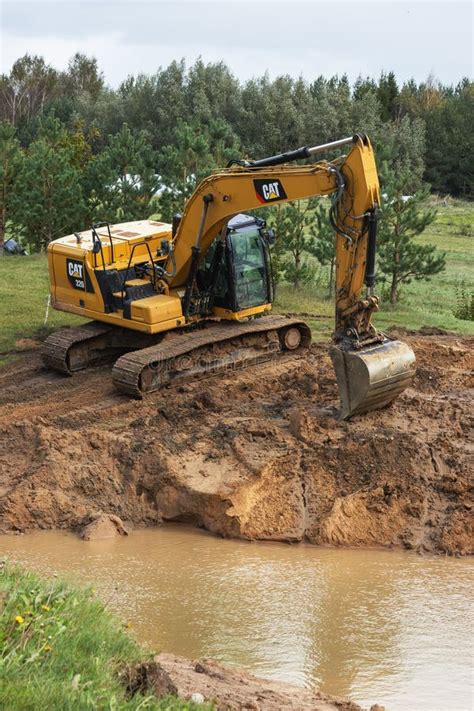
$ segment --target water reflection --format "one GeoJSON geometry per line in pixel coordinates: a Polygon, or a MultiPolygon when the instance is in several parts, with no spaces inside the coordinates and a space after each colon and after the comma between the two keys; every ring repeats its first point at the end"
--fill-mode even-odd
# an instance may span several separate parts
{"type": "Polygon", "coordinates": [[[131,622],[138,638],[151,647],[192,657],[208,657],[243,666],[261,675],[319,687],[331,694],[348,695],[366,707],[378,701],[392,711],[411,709],[470,709],[471,701],[469,682],[472,653],[468,618],[471,608],[472,560],[425,559],[401,552],[319,549],[302,545],[260,544],[222,540],[186,527],[168,526],[160,529],[134,532],[130,537],[108,541],[84,542],[71,535],[56,532],[40,532],[24,537],[1,537],[0,552],[34,568],[49,572],[71,571],[80,582],[88,581],[123,619],[131,622]]]}

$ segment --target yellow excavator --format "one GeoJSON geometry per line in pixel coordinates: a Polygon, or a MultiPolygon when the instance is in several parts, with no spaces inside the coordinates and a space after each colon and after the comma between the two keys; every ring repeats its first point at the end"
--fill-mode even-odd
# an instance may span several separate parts
{"type": "Polygon", "coordinates": [[[373,150],[367,135],[358,135],[315,147],[305,147],[256,161],[237,160],[202,181],[171,225],[151,219],[112,225],[105,222],[54,241],[48,247],[51,303],[53,308],[93,319],[90,323],[53,333],[43,344],[42,355],[46,366],[67,374],[108,359],[113,359],[112,379],[120,391],[138,397],[178,380],[255,364],[289,351],[300,352],[309,347],[311,336],[309,326],[299,319],[266,315],[271,310],[274,293],[270,246],[275,236],[263,220],[245,212],[314,196],[331,196],[331,221],[336,233],[336,321],[330,353],[337,376],[343,418],[385,406],[406,388],[413,380],[415,356],[409,346],[378,331],[370,321],[379,299],[373,294],[377,219],[380,202],[378,178],[373,150]],[[347,144],[351,146],[347,154],[335,160],[300,164],[301,160],[347,144]]]}

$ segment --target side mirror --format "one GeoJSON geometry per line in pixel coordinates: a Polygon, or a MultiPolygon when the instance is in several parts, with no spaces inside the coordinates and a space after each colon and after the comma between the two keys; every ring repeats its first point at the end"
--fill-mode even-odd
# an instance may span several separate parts
{"type": "Polygon", "coordinates": [[[161,239],[161,244],[159,249],[157,249],[156,255],[159,257],[164,256],[168,256],[170,253],[170,244],[169,240],[165,239],[161,239]]]}
{"type": "Polygon", "coordinates": [[[267,244],[272,245],[275,243],[276,239],[276,235],[275,231],[271,228],[270,228],[263,233],[267,244]]]}
{"type": "Polygon", "coordinates": [[[93,254],[96,254],[100,252],[102,247],[101,243],[99,239],[98,239],[93,242],[92,251],[93,254]]]}

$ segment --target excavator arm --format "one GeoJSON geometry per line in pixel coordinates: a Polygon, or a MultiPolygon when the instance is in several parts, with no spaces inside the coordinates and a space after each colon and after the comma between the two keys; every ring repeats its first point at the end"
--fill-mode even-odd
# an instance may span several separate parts
{"type": "Polygon", "coordinates": [[[380,203],[379,184],[373,149],[367,136],[357,136],[312,148],[307,147],[254,162],[239,161],[225,170],[216,172],[202,181],[187,203],[176,233],[173,246],[175,263],[170,288],[185,287],[182,312],[187,318],[197,271],[202,258],[232,216],[249,210],[317,196],[332,196],[331,220],[336,232],[336,289],[334,346],[330,352],[336,372],[344,417],[386,405],[412,382],[414,355],[410,347],[377,331],[371,323],[371,316],[378,308],[378,298],[372,294],[374,283],[377,215],[380,203]],[[330,162],[323,161],[307,165],[291,165],[287,163],[350,143],[352,147],[347,155],[330,162]],[[366,293],[361,295],[365,284],[366,293]]]}

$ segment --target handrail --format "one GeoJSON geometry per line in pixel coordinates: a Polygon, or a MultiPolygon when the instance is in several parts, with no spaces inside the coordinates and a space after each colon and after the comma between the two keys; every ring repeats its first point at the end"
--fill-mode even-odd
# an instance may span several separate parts
{"type": "Polygon", "coordinates": [[[100,242],[100,239],[96,232],[97,228],[106,226],[107,227],[111,250],[111,263],[115,262],[114,256],[114,252],[113,241],[112,236],[110,230],[110,223],[106,221],[95,223],[92,226],[92,230],[95,234],[97,238],[100,242]]]}
{"type": "Polygon", "coordinates": [[[98,235],[94,226],[92,226],[91,230],[93,246],[94,262],[94,269],[97,268],[97,252],[94,251],[94,245],[96,242],[99,244],[102,261],[102,266],[104,271],[106,271],[106,267],[102,244],[99,235],[98,235]]]}

